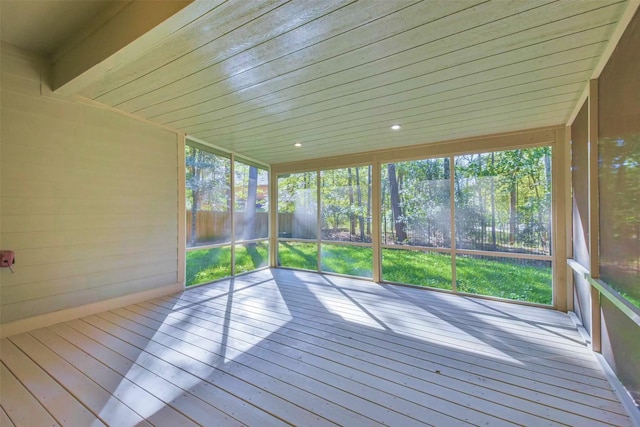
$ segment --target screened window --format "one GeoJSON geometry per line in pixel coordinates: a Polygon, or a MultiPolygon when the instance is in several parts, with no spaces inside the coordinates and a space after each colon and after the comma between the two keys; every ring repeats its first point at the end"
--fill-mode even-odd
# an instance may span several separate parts
{"type": "Polygon", "coordinates": [[[197,143],[189,142],[185,148],[186,176],[186,215],[187,219],[186,246],[186,286],[206,283],[222,278],[268,266],[269,255],[268,186],[268,171],[263,167],[240,160],[235,161],[234,156],[197,143]]]}
{"type": "Polygon", "coordinates": [[[193,247],[231,241],[231,210],[230,199],[231,179],[230,175],[231,165],[231,158],[210,152],[198,147],[187,145],[186,150],[186,196],[187,218],[187,247],[193,247]]]}
{"type": "Polygon", "coordinates": [[[264,239],[268,237],[268,172],[266,169],[244,163],[237,160],[234,164],[234,191],[235,207],[234,211],[235,231],[235,240],[240,241],[247,240],[264,239]]]}
{"type": "Polygon", "coordinates": [[[307,172],[287,175],[278,177],[278,236],[282,238],[313,239],[317,238],[317,172],[307,172]]]}

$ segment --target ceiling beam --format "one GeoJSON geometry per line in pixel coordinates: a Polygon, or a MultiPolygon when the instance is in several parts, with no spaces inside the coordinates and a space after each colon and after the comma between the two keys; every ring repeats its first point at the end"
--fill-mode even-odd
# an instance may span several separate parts
{"type": "MultiPolygon", "coordinates": [[[[194,13],[188,13],[188,9],[200,9],[202,5],[192,0],[160,1],[148,1],[134,0],[89,34],[80,42],[66,50],[63,55],[55,59],[51,71],[51,88],[54,92],[69,95],[75,94],[109,71],[119,68],[148,51],[152,47],[192,20],[194,13]]],[[[198,15],[197,11],[191,11],[198,15]]]]}

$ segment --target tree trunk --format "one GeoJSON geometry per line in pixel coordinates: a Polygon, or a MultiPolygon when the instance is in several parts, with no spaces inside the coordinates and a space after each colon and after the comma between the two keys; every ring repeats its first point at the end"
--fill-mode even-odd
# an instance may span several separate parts
{"type": "Polygon", "coordinates": [[[355,167],[356,190],[358,210],[358,217],[360,232],[360,241],[363,242],[365,234],[364,233],[364,219],[362,211],[362,193],[360,183],[359,171],[359,167],[355,167]]]}
{"type": "Polygon", "coordinates": [[[350,235],[353,236],[355,235],[355,228],[356,224],[355,217],[353,211],[354,198],[353,189],[353,179],[351,167],[347,169],[348,175],[348,181],[349,203],[349,213],[350,231],[350,235]]]}
{"type": "Polygon", "coordinates": [[[491,175],[490,179],[491,201],[491,232],[492,246],[492,250],[496,250],[496,221],[495,214],[496,216],[495,207],[495,186],[494,179],[495,181],[494,172],[494,165],[495,163],[494,154],[492,151],[491,156],[491,175]]]}
{"type": "MultiPolygon", "coordinates": [[[[199,168],[194,165],[190,167],[190,171],[193,178],[197,183],[192,190],[192,198],[191,221],[191,231],[190,246],[195,246],[197,242],[197,212],[199,208],[199,191],[195,188],[199,187],[200,173],[201,175],[199,168]]],[[[197,153],[194,157],[194,163],[197,163],[197,153]]]]}
{"type": "Polygon", "coordinates": [[[402,219],[399,194],[398,183],[396,176],[396,171],[395,164],[389,162],[388,167],[388,171],[390,187],[390,191],[393,219],[395,225],[396,237],[396,242],[404,242],[406,239],[405,225],[402,219]]]}
{"type": "Polygon", "coordinates": [[[244,228],[242,231],[242,237],[246,239],[251,239],[256,237],[256,214],[257,192],[257,181],[258,169],[253,166],[249,166],[249,172],[248,189],[245,212],[244,213],[244,228]]]}
{"type": "Polygon", "coordinates": [[[371,181],[372,179],[372,172],[371,167],[367,167],[367,207],[366,213],[367,217],[366,226],[366,235],[371,236],[371,199],[372,185],[371,181]]]}
{"type": "Polygon", "coordinates": [[[509,240],[511,245],[515,245],[516,233],[516,218],[517,196],[517,184],[514,176],[514,181],[511,188],[510,195],[510,238],[509,240]]]}
{"type": "Polygon", "coordinates": [[[479,176],[476,177],[477,188],[478,192],[478,201],[480,209],[480,221],[481,231],[480,240],[481,248],[485,251],[486,216],[484,200],[482,192],[482,154],[478,154],[478,166],[479,176]]]}
{"type": "Polygon", "coordinates": [[[551,159],[549,154],[547,151],[544,156],[545,175],[547,188],[547,192],[551,190],[551,182],[552,178],[551,173],[551,159]]]}
{"type": "Polygon", "coordinates": [[[191,231],[190,246],[195,246],[197,241],[197,237],[196,235],[197,229],[196,225],[197,221],[197,215],[199,200],[198,202],[199,196],[197,191],[192,191],[192,198],[191,221],[191,231]]]}

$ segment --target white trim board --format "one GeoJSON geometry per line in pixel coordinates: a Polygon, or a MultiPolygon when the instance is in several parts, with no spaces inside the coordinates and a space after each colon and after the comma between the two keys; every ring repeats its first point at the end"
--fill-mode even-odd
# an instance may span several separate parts
{"type": "Polygon", "coordinates": [[[132,294],[62,310],[2,324],[0,324],[0,338],[4,338],[10,336],[71,320],[138,303],[151,299],[176,293],[184,290],[184,283],[177,283],[132,294]]]}

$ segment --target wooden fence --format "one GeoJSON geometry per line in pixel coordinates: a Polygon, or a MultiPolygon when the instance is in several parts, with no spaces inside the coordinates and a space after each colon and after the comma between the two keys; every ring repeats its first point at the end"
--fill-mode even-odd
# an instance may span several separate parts
{"type": "MultiPolygon", "coordinates": [[[[231,235],[231,214],[226,212],[198,211],[196,214],[196,234],[197,238],[196,243],[212,243],[229,240],[231,235]]],[[[268,233],[268,214],[265,212],[256,212],[252,231],[246,229],[252,226],[246,223],[245,213],[236,211],[235,215],[236,227],[239,232],[243,228],[247,232],[247,236],[256,237],[267,237],[268,233]]],[[[190,210],[187,210],[187,223],[186,238],[188,243],[191,242],[192,224],[192,214],[190,210]]]]}

